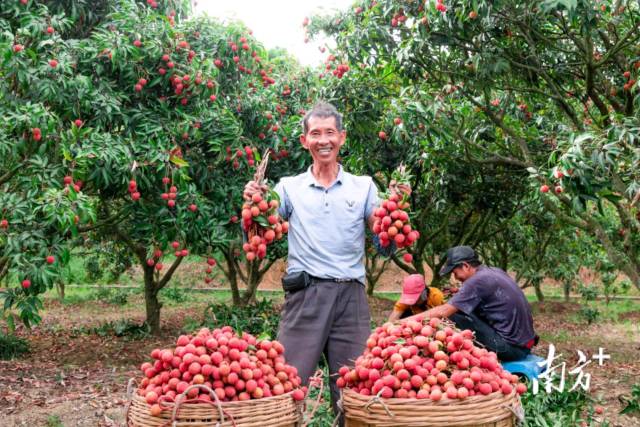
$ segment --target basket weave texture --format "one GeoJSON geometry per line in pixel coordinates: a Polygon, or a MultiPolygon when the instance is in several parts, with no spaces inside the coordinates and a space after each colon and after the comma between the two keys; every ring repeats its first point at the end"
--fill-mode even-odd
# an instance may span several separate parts
{"type": "Polygon", "coordinates": [[[519,398],[515,391],[508,395],[497,392],[487,395],[473,396],[463,400],[455,399],[446,399],[436,402],[426,399],[402,399],[396,398],[384,399],[373,396],[365,396],[348,389],[343,389],[342,402],[347,427],[442,427],[446,426],[485,427],[510,427],[514,425],[515,414],[521,414],[522,410],[519,398]]]}
{"type": "Polygon", "coordinates": [[[296,427],[300,425],[302,417],[300,408],[289,393],[277,396],[253,400],[216,403],[163,403],[161,407],[166,408],[158,417],[150,415],[150,405],[146,403],[144,398],[135,393],[132,397],[128,411],[128,427],[223,427],[264,427],[268,426],[281,427],[296,427]]]}

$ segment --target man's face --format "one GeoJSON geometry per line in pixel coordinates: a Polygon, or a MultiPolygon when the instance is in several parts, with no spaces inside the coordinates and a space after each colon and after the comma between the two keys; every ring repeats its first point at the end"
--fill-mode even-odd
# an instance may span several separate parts
{"type": "Polygon", "coordinates": [[[460,282],[464,282],[472,276],[476,271],[467,263],[465,262],[458,265],[452,270],[452,274],[454,275],[455,279],[460,282]]]}
{"type": "Polygon", "coordinates": [[[301,143],[310,153],[315,163],[324,164],[332,164],[337,163],[337,158],[340,148],[345,143],[346,131],[337,131],[335,117],[319,117],[311,116],[308,121],[308,132],[300,137],[301,143]]]}

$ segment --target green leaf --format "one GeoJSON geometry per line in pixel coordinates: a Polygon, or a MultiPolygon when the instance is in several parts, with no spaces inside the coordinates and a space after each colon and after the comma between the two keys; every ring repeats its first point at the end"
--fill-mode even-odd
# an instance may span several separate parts
{"type": "Polygon", "coordinates": [[[271,227],[267,220],[267,219],[262,216],[257,216],[259,217],[254,217],[253,220],[259,224],[264,227],[271,227]]]}
{"type": "Polygon", "coordinates": [[[172,155],[169,159],[170,161],[179,167],[188,167],[189,165],[189,163],[183,159],[179,157],[172,155]]]}
{"type": "Polygon", "coordinates": [[[271,337],[268,331],[264,331],[257,337],[257,341],[270,340],[271,340],[271,337]]]}

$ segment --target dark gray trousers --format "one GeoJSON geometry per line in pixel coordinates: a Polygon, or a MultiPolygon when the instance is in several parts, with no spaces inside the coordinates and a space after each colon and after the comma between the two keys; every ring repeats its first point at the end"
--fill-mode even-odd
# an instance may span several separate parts
{"type": "Polygon", "coordinates": [[[338,283],[327,281],[314,281],[308,288],[286,295],[281,315],[280,325],[277,339],[284,345],[286,362],[297,368],[303,383],[307,384],[310,376],[314,374],[323,352],[329,362],[331,398],[333,409],[336,414],[340,392],[336,385],[337,373],[340,367],[344,365],[353,366],[356,358],[364,352],[367,339],[371,332],[369,308],[364,286],[356,281],[338,283]]]}
{"type": "Polygon", "coordinates": [[[475,339],[482,344],[489,350],[495,352],[501,361],[505,361],[520,360],[526,358],[530,350],[510,343],[500,336],[495,329],[474,314],[466,314],[462,312],[456,312],[448,318],[453,321],[459,329],[469,329],[475,332],[475,339]]]}

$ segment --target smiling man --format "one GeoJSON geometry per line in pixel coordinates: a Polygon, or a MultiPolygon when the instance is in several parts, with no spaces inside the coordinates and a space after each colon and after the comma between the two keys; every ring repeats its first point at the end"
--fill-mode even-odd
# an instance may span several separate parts
{"type": "MultiPolygon", "coordinates": [[[[304,382],[312,375],[323,353],[327,356],[331,375],[330,380],[332,403],[336,412],[339,391],[335,384],[338,368],[352,363],[364,351],[370,331],[370,314],[364,285],[365,271],[363,262],[366,226],[372,227],[374,220],[373,210],[379,205],[376,186],[370,177],[351,175],[337,161],[339,150],[345,142],[346,134],[342,124],[342,117],[331,104],[319,103],[303,118],[303,134],[300,138],[301,144],[311,155],[313,162],[307,171],[296,176],[282,178],[275,188],[281,199],[279,213],[289,221],[287,276],[282,280],[286,295],[281,317],[278,339],[285,347],[286,361],[295,366],[304,382]]],[[[255,193],[266,190],[252,181],[245,188],[244,197],[248,199],[255,193]]]]}

